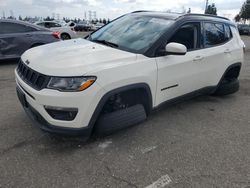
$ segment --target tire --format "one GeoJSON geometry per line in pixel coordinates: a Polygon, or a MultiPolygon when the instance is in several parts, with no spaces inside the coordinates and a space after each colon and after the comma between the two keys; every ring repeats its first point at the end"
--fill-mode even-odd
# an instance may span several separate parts
{"type": "Polygon", "coordinates": [[[231,94],[236,93],[239,89],[240,86],[239,81],[238,79],[234,79],[232,80],[228,80],[222,81],[222,82],[217,89],[214,94],[214,95],[218,96],[222,96],[231,94]]]}
{"type": "Polygon", "coordinates": [[[64,40],[70,40],[71,38],[69,34],[65,33],[61,34],[61,39],[64,40]]]}
{"type": "Polygon", "coordinates": [[[98,136],[103,136],[111,134],[122,129],[124,129],[132,126],[139,123],[143,122],[147,117],[144,107],[142,104],[139,104],[123,109],[113,112],[105,114],[100,116],[95,126],[95,134],[98,136]]]}

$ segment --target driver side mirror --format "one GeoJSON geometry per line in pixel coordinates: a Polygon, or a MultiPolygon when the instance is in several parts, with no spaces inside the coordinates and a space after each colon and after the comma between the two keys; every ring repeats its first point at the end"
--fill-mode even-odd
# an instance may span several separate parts
{"type": "Polygon", "coordinates": [[[187,53],[187,49],[185,45],[179,43],[171,42],[172,43],[168,43],[165,48],[166,54],[169,55],[185,55],[187,53]]]}

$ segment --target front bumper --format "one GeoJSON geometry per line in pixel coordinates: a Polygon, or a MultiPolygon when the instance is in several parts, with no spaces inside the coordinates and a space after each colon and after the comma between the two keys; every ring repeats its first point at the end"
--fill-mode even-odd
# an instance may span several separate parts
{"type": "Polygon", "coordinates": [[[88,136],[91,132],[93,126],[92,119],[93,114],[101,98],[104,93],[103,89],[96,83],[89,88],[82,92],[60,92],[55,90],[45,89],[38,91],[34,89],[24,82],[15,71],[16,80],[17,88],[25,95],[26,105],[22,102],[24,109],[31,119],[35,120],[41,129],[48,132],[69,135],[84,135],[88,136]],[[78,112],[75,118],[71,121],[67,121],[57,120],[51,117],[46,110],[44,106],[50,106],[66,108],[77,108],[78,112]]]}
{"type": "Polygon", "coordinates": [[[52,133],[53,134],[57,134],[71,136],[77,136],[90,137],[92,131],[92,127],[90,126],[89,126],[82,128],[73,128],[61,127],[49,124],[34,108],[27,103],[27,106],[22,105],[27,115],[37,124],[40,129],[46,132],[52,133]]]}

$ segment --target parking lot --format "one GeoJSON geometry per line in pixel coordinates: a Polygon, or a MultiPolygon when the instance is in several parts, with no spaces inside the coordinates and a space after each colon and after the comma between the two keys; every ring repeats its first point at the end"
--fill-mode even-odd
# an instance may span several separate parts
{"type": "Polygon", "coordinates": [[[14,74],[15,62],[0,63],[0,176],[0,187],[135,187],[157,186],[176,187],[238,187],[245,188],[250,187],[250,79],[250,37],[243,37],[247,47],[245,58],[245,64],[240,78],[241,88],[239,92],[233,95],[225,97],[202,96],[185,102],[166,107],[150,115],[147,121],[139,125],[104,138],[98,138],[92,139],[86,143],[64,139],[57,139],[39,130],[36,126],[25,114],[16,96],[14,74]]]}

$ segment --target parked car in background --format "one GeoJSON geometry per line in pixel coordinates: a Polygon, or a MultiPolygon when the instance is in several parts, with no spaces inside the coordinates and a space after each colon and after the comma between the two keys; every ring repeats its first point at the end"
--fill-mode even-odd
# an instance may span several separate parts
{"type": "Polygon", "coordinates": [[[74,29],[76,30],[74,31],[90,31],[91,29],[91,25],[86,21],[79,21],[81,22],[77,23],[74,29]]]}
{"type": "Polygon", "coordinates": [[[250,26],[245,24],[240,24],[239,23],[238,28],[240,35],[249,35],[250,33],[250,26]]]}
{"type": "Polygon", "coordinates": [[[14,59],[18,59],[27,49],[45,44],[51,43],[53,42],[60,41],[60,34],[56,32],[53,32],[44,28],[39,27],[25,22],[13,20],[0,20],[0,60],[14,59]]]}
{"type": "Polygon", "coordinates": [[[51,30],[52,31],[60,32],[60,38],[63,40],[67,40],[72,39],[77,37],[76,32],[75,33],[74,28],[67,26],[55,21],[39,21],[41,22],[37,22],[34,24],[51,30]]]}
{"type": "Polygon", "coordinates": [[[106,24],[100,23],[95,23],[97,24],[93,24],[92,29],[94,31],[99,29],[105,25],[106,24]]]}
{"type": "Polygon", "coordinates": [[[71,21],[69,21],[69,22],[64,25],[70,27],[72,28],[75,28],[76,24],[75,22],[71,21]]]}

